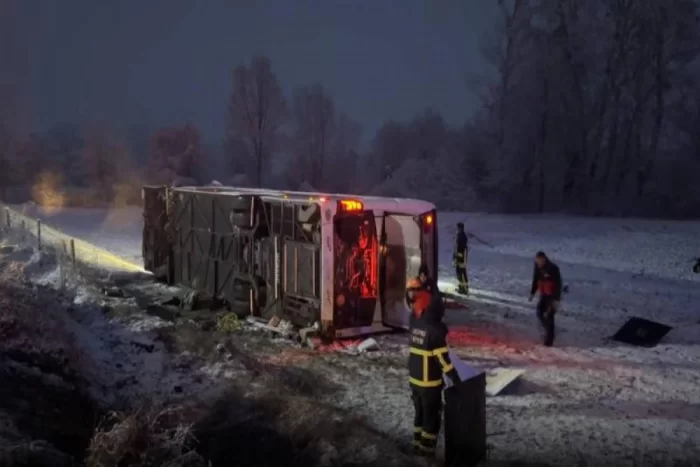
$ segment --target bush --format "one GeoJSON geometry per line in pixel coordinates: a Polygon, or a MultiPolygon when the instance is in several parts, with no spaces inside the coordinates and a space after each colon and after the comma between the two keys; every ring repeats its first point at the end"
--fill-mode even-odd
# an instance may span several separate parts
{"type": "Polygon", "coordinates": [[[192,432],[192,425],[184,422],[184,408],[179,407],[163,409],[144,408],[129,414],[113,412],[98,426],[89,446],[85,463],[87,467],[128,466],[138,465],[142,466],[191,467],[206,466],[204,459],[193,450],[195,439],[192,432]]]}

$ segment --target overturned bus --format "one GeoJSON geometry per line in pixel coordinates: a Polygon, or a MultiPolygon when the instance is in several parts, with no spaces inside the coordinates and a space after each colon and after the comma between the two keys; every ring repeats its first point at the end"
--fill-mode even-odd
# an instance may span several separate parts
{"type": "Polygon", "coordinates": [[[174,187],[148,186],[143,188],[144,210],[143,255],[146,269],[174,284],[181,285],[222,301],[239,316],[280,317],[300,327],[318,325],[325,336],[333,338],[347,337],[408,327],[409,314],[405,302],[405,286],[407,278],[417,275],[420,263],[427,265],[431,274],[437,274],[438,254],[436,209],[432,203],[418,200],[226,187],[174,187]]]}

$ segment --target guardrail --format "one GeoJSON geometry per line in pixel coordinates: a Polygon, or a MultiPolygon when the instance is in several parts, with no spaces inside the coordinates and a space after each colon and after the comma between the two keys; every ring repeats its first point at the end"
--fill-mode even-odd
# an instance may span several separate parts
{"type": "Polygon", "coordinates": [[[45,224],[39,219],[30,218],[5,205],[0,204],[1,211],[0,216],[0,221],[3,228],[11,229],[16,228],[27,233],[36,239],[39,250],[44,246],[50,246],[58,251],[62,252],[70,258],[73,263],[80,262],[90,266],[115,271],[138,272],[145,272],[143,266],[122,258],[117,255],[95,245],[80,239],[72,237],[60,231],[45,224]]]}

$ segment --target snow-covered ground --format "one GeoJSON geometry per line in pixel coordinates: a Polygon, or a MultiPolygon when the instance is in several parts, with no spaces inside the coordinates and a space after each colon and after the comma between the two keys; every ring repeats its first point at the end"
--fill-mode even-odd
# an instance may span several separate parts
{"type": "MultiPolygon", "coordinates": [[[[450,238],[455,222],[464,221],[467,229],[492,246],[472,240],[469,272],[474,288],[472,302],[465,325],[452,325],[453,341],[467,361],[477,364],[525,368],[521,395],[490,398],[488,417],[493,440],[499,451],[541,453],[541,461],[587,459],[600,459],[600,465],[640,465],[673,465],[672,460],[700,458],[697,441],[700,437],[700,277],[692,272],[692,258],[700,255],[700,222],[681,222],[554,217],[445,214],[440,221],[443,242],[442,263],[448,265],[450,238]],[[558,337],[554,348],[541,347],[532,304],[527,302],[531,280],[533,255],[543,249],[560,267],[569,291],[563,298],[561,312],[557,315],[558,337]],[[672,332],[654,349],[642,349],[605,341],[632,315],[674,326],[672,332]]],[[[452,323],[461,323],[461,317],[451,316],[452,323]]]]}
{"type": "MultiPolygon", "coordinates": [[[[450,310],[447,319],[451,327],[450,344],[467,362],[479,367],[516,367],[527,370],[515,394],[489,398],[487,418],[493,457],[558,465],[695,465],[700,457],[700,275],[692,273],[692,259],[700,255],[700,222],[690,222],[443,213],[439,217],[441,256],[440,285],[451,286],[451,248],[455,222],[463,221],[472,235],[469,271],[473,294],[466,309],[450,310]],[[542,348],[532,304],[527,302],[532,271],[532,258],[537,250],[544,250],[560,267],[568,290],[557,318],[558,332],[555,348],[542,348]],[[645,317],[674,327],[670,334],[656,348],[644,349],[626,346],[607,340],[630,316],[645,317]]],[[[401,336],[379,338],[382,351],[371,356],[310,355],[302,349],[278,349],[269,357],[271,362],[313,368],[344,388],[327,396],[328,402],[368,416],[384,432],[411,434],[411,406],[407,394],[404,363],[406,353],[401,336]]],[[[66,232],[133,260],[141,256],[141,210],[67,210],[49,215],[31,206],[23,212],[66,232]]]]}
{"type": "Polygon", "coordinates": [[[160,305],[180,292],[134,273],[119,273],[74,266],[47,247],[37,252],[36,243],[19,230],[0,231],[0,421],[0,465],[72,465],[72,460],[83,462],[87,447],[88,465],[186,465],[229,466],[232,458],[241,466],[271,465],[271,459],[290,458],[290,466],[356,465],[402,467],[417,465],[393,434],[379,432],[369,423],[337,406],[319,404],[318,395],[329,396],[339,390],[299,364],[304,361],[326,366],[323,361],[288,339],[274,339],[237,320],[228,322],[239,326],[223,327],[218,320],[223,314],[208,309],[198,312],[160,305]],[[117,424],[96,422],[114,411],[117,424]],[[191,445],[187,440],[194,431],[198,441],[191,445]]]}
{"type": "Polygon", "coordinates": [[[130,261],[135,261],[142,265],[142,257],[141,244],[143,221],[143,212],[141,208],[100,209],[92,208],[84,208],[44,209],[33,203],[12,206],[17,212],[31,218],[38,218],[47,225],[55,228],[67,234],[104,248],[130,261]]]}

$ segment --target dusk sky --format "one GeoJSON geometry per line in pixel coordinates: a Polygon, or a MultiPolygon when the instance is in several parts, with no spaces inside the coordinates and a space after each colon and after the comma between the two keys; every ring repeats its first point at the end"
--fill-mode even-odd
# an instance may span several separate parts
{"type": "Polygon", "coordinates": [[[280,81],[288,95],[296,87],[320,81],[335,95],[338,106],[363,124],[367,137],[386,119],[408,120],[425,107],[433,107],[453,123],[461,123],[472,114],[477,101],[468,77],[490,73],[479,51],[483,37],[493,26],[497,6],[494,0],[172,0],[23,0],[0,0],[0,6],[15,2],[14,12],[2,15],[3,54],[12,66],[15,79],[25,84],[25,93],[30,96],[29,112],[34,126],[40,130],[57,122],[99,120],[122,127],[132,124],[165,125],[190,121],[198,125],[208,140],[217,142],[224,134],[226,106],[231,87],[231,72],[235,66],[257,54],[269,56],[280,81]]]}

